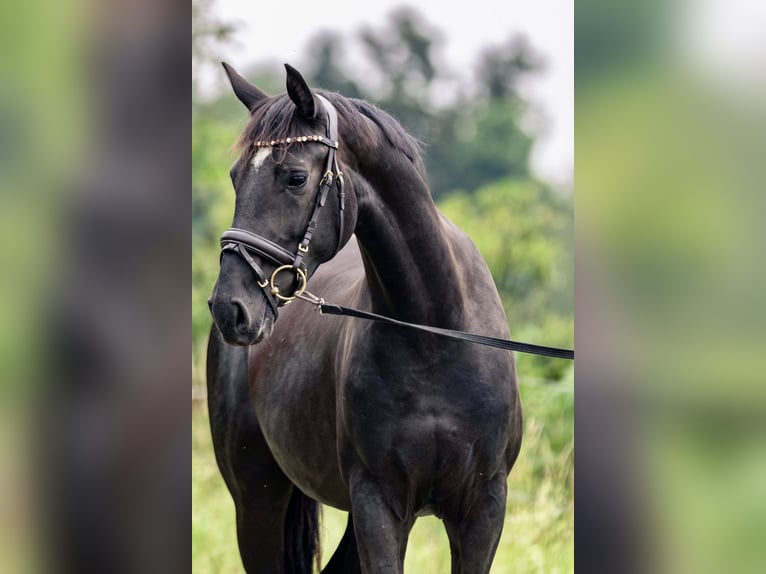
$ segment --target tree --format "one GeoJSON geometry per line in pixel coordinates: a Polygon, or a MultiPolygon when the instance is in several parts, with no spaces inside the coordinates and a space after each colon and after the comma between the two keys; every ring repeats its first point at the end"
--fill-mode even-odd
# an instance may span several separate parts
{"type": "Polygon", "coordinates": [[[529,74],[537,72],[542,69],[542,61],[532,48],[525,36],[514,36],[505,45],[487,48],[483,53],[477,67],[477,78],[481,94],[490,101],[516,102],[523,105],[523,100],[519,93],[519,85],[529,74]]]}
{"type": "Polygon", "coordinates": [[[477,82],[469,86],[463,77],[447,99],[437,92],[445,85],[453,85],[455,78],[451,72],[437,66],[437,53],[441,46],[441,35],[413,10],[404,8],[392,13],[387,23],[379,29],[364,28],[358,36],[369,64],[367,76],[383,78],[383,84],[372,86],[369,81],[353,81],[338,57],[344,50],[342,37],[324,33],[311,42],[310,65],[310,81],[315,85],[372,101],[396,117],[410,133],[424,143],[423,153],[433,194],[438,198],[455,189],[472,192],[488,182],[504,177],[529,178],[528,162],[533,140],[520,126],[526,106],[518,85],[541,67],[539,58],[523,37],[513,37],[504,45],[487,49],[476,66],[477,82]]]}
{"type": "Polygon", "coordinates": [[[348,97],[359,98],[364,96],[357,83],[350,79],[340,66],[338,53],[342,51],[342,39],[335,33],[325,32],[314,38],[311,43],[314,48],[315,59],[310,66],[306,75],[311,78],[313,84],[331,91],[336,91],[348,97]]]}
{"type": "Polygon", "coordinates": [[[215,0],[192,0],[192,64],[193,90],[196,89],[196,77],[200,68],[218,60],[216,56],[218,45],[229,41],[236,30],[236,25],[229,22],[223,22],[211,16],[211,7],[215,0]]]}

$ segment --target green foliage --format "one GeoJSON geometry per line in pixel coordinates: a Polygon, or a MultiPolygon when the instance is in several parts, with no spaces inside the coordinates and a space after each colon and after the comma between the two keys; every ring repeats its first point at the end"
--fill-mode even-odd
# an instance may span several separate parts
{"type": "Polygon", "coordinates": [[[436,76],[437,72],[432,59],[432,49],[436,32],[428,29],[428,25],[421,19],[417,13],[408,8],[402,8],[392,13],[386,26],[379,30],[365,29],[361,32],[361,39],[371,64],[388,79],[387,86],[377,99],[393,102],[419,103],[422,107],[427,101],[427,89],[436,76]]]}
{"type": "Polygon", "coordinates": [[[211,65],[219,60],[218,55],[218,47],[230,41],[237,27],[234,23],[221,21],[211,15],[211,7],[215,0],[192,0],[192,71],[193,81],[192,88],[194,93],[197,87],[196,75],[201,67],[211,65]]]}
{"type": "Polygon", "coordinates": [[[495,101],[510,100],[523,101],[518,90],[519,83],[523,80],[525,76],[540,69],[543,64],[524,36],[515,36],[505,45],[497,47],[491,47],[485,50],[477,68],[479,84],[489,99],[495,101]]]}
{"type": "MultiPolygon", "coordinates": [[[[571,347],[573,343],[572,293],[573,287],[573,273],[571,243],[572,231],[572,199],[558,195],[540,183],[505,179],[484,187],[472,194],[454,192],[439,202],[443,212],[472,238],[486,260],[499,291],[515,338],[540,344],[571,347]]],[[[555,359],[519,356],[520,371],[545,379],[559,380],[564,374],[568,363],[555,359]]]]}
{"type": "Polygon", "coordinates": [[[437,197],[455,189],[472,191],[485,184],[503,177],[529,178],[528,162],[533,140],[520,126],[527,105],[517,90],[520,83],[540,69],[539,59],[524,38],[515,37],[505,44],[486,50],[476,64],[476,79],[470,82],[437,65],[435,55],[440,46],[441,34],[416,13],[407,8],[392,13],[388,21],[379,29],[363,29],[359,35],[368,76],[384,78],[382,82],[372,84],[368,81],[356,80],[344,69],[340,56],[348,47],[340,36],[324,32],[311,42],[312,50],[308,55],[307,76],[311,84],[374,102],[397,118],[408,131],[424,143],[423,151],[433,195],[437,197]]]}
{"type": "Polygon", "coordinates": [[[203,405],[192,410],[192,558],[193,572],[211,574],[242,572],[237,546],[234,522],[234,504],[224,484],[215,461],[212,445],[206,407],[203,405]]]}
{"type": "Polygon", "coordinates": [[[217,277],[219,252],[218,239],[222,230],[230,226],[233,214],[234,195],[228,176],[228,167],[234,159],[233,153],[229,152],[246,117],[244,110],[231,101],[231,107],[219,104],[194,107],[193,111],[192,150],[192,340],[198,341],[207,336],[211,322],[206,302],[217,277]]]}
{"type": "Polygon", "coordinates": [[[312,41],[315,51],[314,62],[310,65],[308,74],[314,81],[314,85],[337,91],[347,97],[354,98],[359,98],[363,96],[357,83],[348,77],[338,65],[339,54],[343,49],[342,41],[338,35],[327,32],[319,35],[312,41]]]}
{"type": "Polygon", "coordinates": [[[524,179],[529,178],[528,159],[533,141],[520,130],[518,104],[508,101],[491,101],[487,103],[473,104],[441,111],[433,118],[432,137],[428,139],[424,152],[428,175],[434,197],[438,198],[456,189],[472,192],[482,186],[501,178],[509,177],[524,179]]]}

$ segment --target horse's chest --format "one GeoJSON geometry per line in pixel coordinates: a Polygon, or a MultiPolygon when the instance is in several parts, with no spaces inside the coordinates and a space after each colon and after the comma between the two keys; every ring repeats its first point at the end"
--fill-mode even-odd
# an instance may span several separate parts
{"type": "Polygon", "coordinates": [[[461,479],[454,474],[456,468],[469,472],[489,472],[498,465],[507,444],[510,427],[510,395],[506,386],[475,379],[455,379],[453,374],[435,370],[415,377],[403,375],[399,378],[375,376],[346,381],[338,401],[344,451],[354,453],[350,458],[358,461],[374,474],[390,472],[392,466],[400,469],[411,479],[431,484],[461,479]]]}
{"type": "Polygon", "coordinates": [[[324,378],[317,370],[303,369],[290,373],[261,369],[253,380],[253,398],[261,429],[272,453],[283,472],[306,493],[323,502],[340,507],[347,506],[348,502],[337,462],[334,392],[332,382],[324,378]]]}

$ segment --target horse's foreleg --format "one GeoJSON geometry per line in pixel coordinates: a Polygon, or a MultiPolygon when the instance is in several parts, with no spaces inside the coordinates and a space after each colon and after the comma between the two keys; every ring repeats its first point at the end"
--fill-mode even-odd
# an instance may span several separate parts
{"type": "Polygon", "coordinates": [[[219,450],[218,455],[221,469],[235,505],[237,536],[241,559],[246,572],[262,574],[283,574],[285,570],[285,521],[294,487],[275,462],[256,424],[251,418],[249,424],[229,425],[237,431],[225,445],[229,448],[219,450]]]}
{"type": "Polygon", "coordinates": [[[356,477],[350,482],[351,501],[354,524],[354,530],[363,574],[402,574],[407,540],[415,518],[409,512],[404,518],[396,515],[377,483],[367,478],[356,477]]]}
{"type": "Polygon", "coordinates": [[[291,488],[272,488],[268,495],[256,496],[235,497],[237,538],[241,559],[246,573],[284,574],[284,519],[290,496],[291,488]]]}
{"type": "Polygon", "coordinates": [[[507,493],[506,477],[502,472],[483,485],[473,486],[480,490],[463,497],[474,501],[469,509],[458,508],[443,517],[450,543],[452,558],[452,574],[488,574],[491,566],[503,528],[505,513],[507,493]]]}
{"type": "Polygon", "coordinates": [[[207,364],[208,401],[212,439],[218,466],[235,503],[238,544],[243,565],[248,573],[284,574],[284,523],[293,487],[275,461],[263,436],[250,399],[247,371],[247,348],[226,345],[214,326],[210,336],[207,364]]]}

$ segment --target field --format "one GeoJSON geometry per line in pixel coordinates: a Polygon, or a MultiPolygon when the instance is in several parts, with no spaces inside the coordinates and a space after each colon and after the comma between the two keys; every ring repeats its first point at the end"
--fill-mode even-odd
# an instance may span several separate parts
{"type": "MultiPolygon", "coordinates": [[[[525,416],[525,437],[520,457],[509,478],[509,497],[504,530],[491,574],[564,574],[573,572],[573,384],[571,377],[560,383],[546,383],[524,379],[522,374],[521,390],[525,416]]],[[[213,455],[205,402],[197,402],[192,411],[192,553],[194,574],[229,574],[242,572],[235,539],[233,504],[217,469],[213,455]]],[[[450,559],[447,538],[440,521],[432,516],[418,519],[411,535],[405,561],[405,573],[432,574],[449,573],[450,559]]],[[[345,528],[346,514],[326,506],[323,511],[322,541],[323,563],[329,559],[345,528]]]]}

